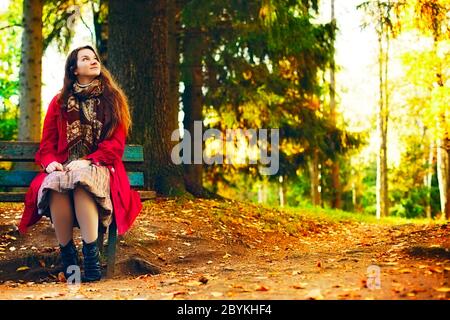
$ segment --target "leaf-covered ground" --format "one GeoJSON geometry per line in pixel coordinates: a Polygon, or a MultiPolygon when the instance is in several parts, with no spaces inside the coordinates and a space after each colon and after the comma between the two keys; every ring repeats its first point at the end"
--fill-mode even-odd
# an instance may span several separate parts
{"type": "MultiPolygon", "coordinates": [[[[360,222],[353,220],[335,220],[308,214],[299,210],[284,211],[233,201],[172,199],[159,198],[144,203],[144,209],[131,230],[120,241],[117,255],[116,276],[96,283],[84,284],[77,288],[58,281],[59,265],[57,243],[49,220],[43,219],[24,236],[18,235],[16,228],[23,208],[22,204],[4,203],[0,205],[0,299],[450,299],[450,224],[437,223],[419,224],[391,224],[360,222]],[[379,276],[368,272],[371,265],[380,269],[379,276]]],[[[76,242],[80,243],[79,230],[75,228],[76,242]]]]}

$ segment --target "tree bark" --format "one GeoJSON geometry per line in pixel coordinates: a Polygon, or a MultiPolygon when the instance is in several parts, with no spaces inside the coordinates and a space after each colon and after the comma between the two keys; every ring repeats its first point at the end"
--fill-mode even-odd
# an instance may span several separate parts
{"type": "Polygon", "coordinates": [[[109,15],[108,61],[111,71],[121,85],[128,97],[133,118],[133,129],[130,136],[130,142],[144,145],[144,165],[145,187],[154,190],[163,195],[178,195],[185,194],[182,167],[174,164],[171,159],[171,151],[177,142],[171,141],[171,133],[178,128],[178,109],[174,109],[170,104],[169,95],[168,38],[168,0],[151,1],[133,0],[128,1],[116,0],[110,0],[109,15]]]}
{"type": "Polygon", "coordinates": [[[109,0],[99,0],[99,6],[98,11],[94,9],[94,6],[92,2],[93,14],[93,22],[95,31],[96,41],[96,47],[101,60],[103,65],[108,66],[107,45],[109,31],[108,33],[108,22],[109,0]]]}
{"type": "Polygon", "coordinates": [[[286,202],[286,190],[285,177],[281,176],[280,175],[279,184],[279,203],[280,207],[284,207],[286,202]]]}
{"type": "Polygon", "coordinates": [[[203,84],[202,59],[203,55],[204,41],[200,28],[190,28],[185,31],[183,46],[182,80],[184,84],[184,91],[182,95],[184,118],[183,123],[184,127],[190,134],[192,139],[199,139],[198,145],[202,145],[202,150],[195,150],[193,140],[191,144],[191,164],[184,164],[184,175],[187,190],[197,196],[201,196],[204,194],[202,181],[203,177],[202,151],[204,147],[202,136],[198,136],[194,135],[194,121],[201,123],[201,130],[203,133],[203,116],[202,114],[203,100],[202,88],[203,84]]]}
{"type": "Polygon", "coordinates": [[[448,173],[450,165],[449,166],[448,151],[444,149],[446,148],[444,143],[441,139],[437,139],[437,174],[439,189],[440,197],[440,201],[441,211],[442,217],[447,217],[446,213],[448,201],[448,188],[449,182],[448,177],[448,173]]]}
{"type": "Polygon", "coordinates": [[[317,148],[313,152],[312,158],[309,164],[310,166],[310,172],[311,192],[311,196],[312,204],[316,206],[320,206],[321,204],[320,183],[319,160],[319,153],[317,148]]]}
{"type": "Polygon", "coordinates": [[[450,200],[449,202],[450,196],[450,140],[448,137],[446,140],[446,144],[447,164],[447,180],[446,197],[445,214],[445,218],[448,220],[450,220],[450,200]]]}
{"type": "Polygon", "coordinates": [[[387,147],[387,133],[388,129],[389,107],[389,84],[388,80],[389,58],[389,51],[390,41],[389,30],[385,30],[386,47],[385,51],[384,72],[384,92],[385,100],[384,107],[382,110],[382,134],[381,139],[382,167],[382,186],[381,195],[382,199],[383,211],[383,216],[388,216],[389,212],[388,184],[387,147]]]}
{"type": "Polygon", "coordinates": [[[380,143],[379,152],[377,158],[377,171],[376,194],[376,215],[377,219],[387,216],[389,207],[388,202],[387,167],[387,115],[388,106],[385,104],[388,102],[386,92],[387,84],[384,82],[388,80],[383,78],[383,72],[387,77],[387,64],[388,52],[386,52],[386,65],[384,70],[384,66],[383,36],[385,32],[383,24],[382,22],[378,32],[379,58],[379,90],[380,92],[379,107],[377,114],[377,130],[379,135],[380,143]]]}
{"type": "Polygon", "coordinates": [[[42,23],[43,0],[24,0],[23,5],[23,26],[20,74],[20,99],[19,97],[20,114],[18,140],[23,141],[39,141],[41,132],[41,95],[42,79],[41,81],[42,69],[43,41],[42,31],[43,21],[42,23]]]}
{"type": "MultiPolygon", "coordinates": [[[[179,31],[181,22],[181,5],[180,1],[174,0],[168,0],[168,38],[169,84],[169,104],[171,109],[176,110],[180,110],[180,102],[179,100],[180,96],[179,92],[180,72],[180,35],[179,31]]],[[[177,125],[178,123],[178,117],[177,119],[177,125]]]]}
{"type": "Polygon", "coordinates": [[[425,180],[425,184],[427,189],[428,195],[428,199],[427,203],[426,212],[427,218],[431,219],[432,218],[431,205],[431,193],[432,179],[434,172],[434,165],[433,167],[434,159],[434,145],[433,141],[431,141],[429,147],[429,153],[427,163],[427,167],[428,171],[425,180]]]}
{"type": "Polygon", "coordinates": [[[267,204],[268,188],[268,183],[266,178],[264,178],[258,182],[258,203],[263,204],[267,204]]]}
{"type": "MultiPolygon", "coordinates": [[[[339,164],[338,159],[333,160],[331,176],[332,180],[332,208],[338,209],[342,208],[342,195],[340,179],[340,168],[339,164]]],[[[335,94],[336,90],[335,71],[335,60],[333,55],[330,66],[330,119],[334,127],[336,127],[336,103],[335,94]]],[[[331,0],[331,21],[335,30],[336,23],[335,14],[335,5],[334,0],[331,0]]]]}

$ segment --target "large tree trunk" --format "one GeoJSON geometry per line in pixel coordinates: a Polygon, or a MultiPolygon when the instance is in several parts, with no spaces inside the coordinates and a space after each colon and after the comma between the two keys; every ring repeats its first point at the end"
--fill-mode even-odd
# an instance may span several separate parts
{"type": "Polygon", "coordinates": [[[279,181],[279,203],[280,207],[284,207],[286,203],[286,184],[285,182],[286,178],[282,176],[280,176],[279,181]]]}
{"type": "Polygon", "coordinates": [[[267,204],[268,190],[268,185],[267,180],[268,179],[264,178],[258,182],[258,203],[263,204],[267,204]]]}
{"type": "Polygon", "coordinates": [[[20,74],[20,99],[19,103],[20,109],[20,118],[19,125],[18,140],[23,141],[39,141],[41,132],[41,85],[42,61],[43,49],[42,22],[43,0],[24,0],[23,5],[23,26],[20,74]]]}
{"type": "Polygon", "coordinates": [[[171,159],[171,152],[176,143],[171,140],[171,133],[178,128],[178,109],[174,109],[170,104],[169,95],[168,40],[168,0],[151,1],[133,0],[128,1],[116,0],[110,0],[109,16],[108,62],[110,69],[127,95],[129,100],[133,118],[133,128],[129,141],[133,143],[142,144],[144,148],[145,165],[144,170],[146,188],[154,189],[159,193],[165,195],[179,195],[185,193],[182,168],[174,164],[171,159]]]}
{"type": "Polygon", "coordinates": [[[181,11],[181,5],[180,1],[174,0],[168,0],[168,50],[169,72],[169,104],[171,109],[176,110],[180,110],[180,102],[179,100],[180,96],[179,92],[180,72],[180,44],[180,32],[179,34],[181,19],[180,15],[181,11]]]}
{"type": "Polygon", "coordinates": [[[95,31],[96,39],[96,47],[101,59],[102,63],[106,66],[108,66],[107,45],[109,31],[108,33],[108,22],[109,0],[99,0],[98,4],[99,4],[98,8],[94,8],[94,4],[92,1],[93,22],[95,31]]]}
{"type": "Polygon", "coordinates": [[[447,165],[447,180],[446,197],[445,214],[445,218],[448,220],[450,220],[450,200],[449,202],[450,196],[450,139],[446,139],[446,145],[447,165]]]}
{"type": "Polygon", "coordinates": [[[382,185],[381,196],[382,200],[383,212],[383,216],[388,216],[389,212],[388,184],[387,147],[388,117],[389,119],[389,92],[388,79],[389,57],[389,32],[387,29],[386,34],[386,48],[385,52],[384,73],[385,73],[384,80],[384,93],[385,99],[384,108],[382,111],[382,120],[381,151],[380,149],[381,157],[381,173],[382,185]]]}
{"type": "Polygon", "coordinates": [[[197,143],[191,143],[191,164],[184,164],[184,175],[187,190],[197,196],[202,196],[204,193],[202,181],[203,174],[202,153],[203,145],[202,136],[194,135],[194,122],[196,121],[201,124],[201,132],[203,132],[203,119],[202,112],[203,100],[202,89],[203,83],[202,62],[204,42],[203,36],[200,28],[188,28],[185,32],[183,44],[183,53],[182,80],[184,84],[184,91],[182,95],[184,118],[183,122],[184,128],[190,133],[191,139],[199,139],[197,143]],[[194,150],[196,145],[202,146],[202,150],[194,150]]]}
{"type": "MultiPolygon", "coordinates": [[[[378,33],[379,55],[379,88],[380,94],[379,105],[379,109],[377,113],[377,131],[380,139],[379,152],[377,158],[377,171],[376,194],[376,215],[377,219],[387,216],[389,207],[388,202],[387,168],[387,115],[388,106],[385,104],[388,102],[386,89],[388,85],[384,84],[387,79],[383,79],[383,72],[387,74],[387,70],[383,69],[384,64],[382,39],[383,39],[384,30],[382,26],[378,33]]],[[[386,52],[386,69],[387,67],[387,58],[388,52],[386,52]]]]}
{"type": "Polygon", "coordinates": [[[428,170],[427,174],[425,178],[425,185],[427,189],[428,195],[428,199],[427,203],[426,212],[427,218],[431,219],[432,218],[431,205],[431,195],[432,179],[434,172],[434,154],[435,150],[433,141],[431,141],[429,147],[429,153],[427,162],[427,170],[428,170]]]}
{"type": "Polygon", "coordinates": [[[444,143],[441,139],[437,139],[437,174],[438,182],[440,197],[440,202],[442,218],[446,216],[447,205],[449,201],[448,194],[449,184],[448,175],[450,164],[449,166],[448,151],[444,149],[446,148],[444,143]]]}
{"type": "Polygon", "coordinates": [[[319,153],[317,148],[313,152],[312,158],[310,162],[309,161],[310,171],[311,195],[311,200],[313,205],[317,206],[321,206],[320,181],[319,160],[319,153]]]}
{"type": "MultiPolygon", "coordinates": [[[[332,207],[338,209],[342,208],[342,196],[340,178],[340,169],[338,159],[333,160],[331,176],[332,180],[332,207]]],[[[335,61],[333,56],[331,61],[330,70],[330,119],[335,127],[336,125],[336,103],[335,94],[336,90],[335,73],[335,61]]],[[[334,0],[331,0],[331,20],[334,27],[336,26],[335,11],[334,0]]]]}

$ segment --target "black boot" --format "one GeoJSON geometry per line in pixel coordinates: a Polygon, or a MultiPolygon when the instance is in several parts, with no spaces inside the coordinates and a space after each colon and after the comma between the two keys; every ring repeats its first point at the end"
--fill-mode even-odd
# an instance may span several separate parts
{"type": "Polygon", "coordinates": [[[78,266],[78,253],[75,245],[73,241],[74,240],[70,240],[65,246],[59,245],[60,247],[61,258],[63,265],[63,271],[66,278],[66,279],[73,273],[69,273],[68,274],[67,269],[69,266],[74,265],[78,266]]]}
{"type": "Polygon", "coordinates": [[[82,278],[82,282],[86,282],[97,281],[101,279],[101,268],[99,260],[99,252],[97,244],[97,239],[91,243],[88,244],[83,241],[83,246],[82,250],[84,258],[84,277],[82,278]]]}

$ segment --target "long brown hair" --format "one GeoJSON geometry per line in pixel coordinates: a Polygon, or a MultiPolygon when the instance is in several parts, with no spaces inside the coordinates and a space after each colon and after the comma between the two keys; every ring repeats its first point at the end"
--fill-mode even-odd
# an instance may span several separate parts
{"type": "Polygon", "coordinates": [[[126,135],[131,131],[131,119],[128,102],[126,96],[109,71],[102,65],[99,57],[93,47],[86,45],[75,49],[68,55],[65,66],[65,71],[63,87],[59,96],[58,102],[64,106],[67,100],[72,93],[73,85],[77,79],[77,78],[74,72],[77,67],[78,52],[83,49],[89,49],[93,52],[100,63],[101,67],[101,71],[98,77],[101,80],[104,87],[103,93],[101,97],[103,104],[106,108],[110,108],[111,114],[111,124],[104,138],[110,137],[116,128],[120,125],[124,128],[126,135]]]}

